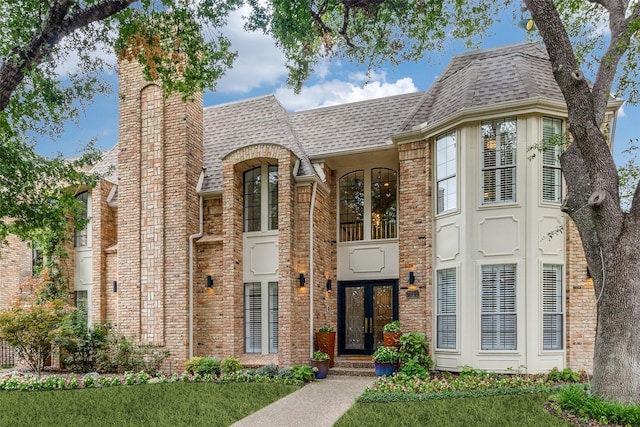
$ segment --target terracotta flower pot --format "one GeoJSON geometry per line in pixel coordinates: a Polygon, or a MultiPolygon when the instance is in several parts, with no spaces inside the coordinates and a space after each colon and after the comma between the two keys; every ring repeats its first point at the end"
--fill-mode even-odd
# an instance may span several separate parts
{"type": "Polygon", "coordinates": [[[334,367],[335,342],[336,338],[336,331],[330,332],[316,332],[316,342],[317,350],[329,354],[330,358],[330,367],[334,367]]]}
{"type": "Polygon", "coordinates": [[[383,338],[384,346],[389,347],[394,347],[398,348],[399,346],[399,340],[402,334],[403,333],[397,332],[383,332],[383,338]]]}

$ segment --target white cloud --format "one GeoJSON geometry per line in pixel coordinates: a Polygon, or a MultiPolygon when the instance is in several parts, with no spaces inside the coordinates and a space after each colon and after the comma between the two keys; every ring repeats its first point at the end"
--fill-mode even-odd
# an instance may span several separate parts
{"type": "Polygon", "coordinates": [[[366,85],[361,85],[363,74],[354,74],[352,81],[331,80],[304,87],[299,95],[295,95],[290,88],[282,87],[276,90],[275,94],[278,99],[287,110],[296,111],[320,107],[354,102],[412,92],[418,91],[412,79],[407,77],[400,79],[395,82],[386,82],[383,74],[376,75],[380,80],[370,81],[366,85]]]}
{"type": "Polygon", "coordinates": [[[260,32],[246,32],[243,27],[244,23],[242,16],[248,14],[248,9],[243,9],[230,14],[228,25],[222,31],[231,41],[233,49],[238,51],[238,56],[233,65],[219,81],[215,91],[225,93],[246,93],[263,85],[274,85],[279,83],[287,74],[284,55],[274,42],[271,37],[260,32]]]}

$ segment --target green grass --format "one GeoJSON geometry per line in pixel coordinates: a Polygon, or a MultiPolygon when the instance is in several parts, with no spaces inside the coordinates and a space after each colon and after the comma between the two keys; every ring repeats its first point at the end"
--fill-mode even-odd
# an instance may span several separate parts
{"type": "Polygon", "coordinates": [[[340,418],[334,427],[366,426],[435,426],[439,427],[456,426],[471,426],[475,427],[488,426],[494,427],[501,426],[515,426],[519,427],[536,426],[552,427],[557,426],[570,426],[572,425],[550,414],[544,410],[543,405],[548,399],[550,393],[533,393],[529,394],[508,395],[502,396],[468,398],[386,403],[358,403],[340,418]]]}
{"type": "Polygon", "coordinates": [[[265,406],[298,389],[298,386],[258,383],[235,383],[223,384],[201,383],[173,383],[106,388],[54,391],[19,392],[15,391],[0,392],[0,426],[89,426],[93,425],[100,426],[227,426],[265,406]]]}

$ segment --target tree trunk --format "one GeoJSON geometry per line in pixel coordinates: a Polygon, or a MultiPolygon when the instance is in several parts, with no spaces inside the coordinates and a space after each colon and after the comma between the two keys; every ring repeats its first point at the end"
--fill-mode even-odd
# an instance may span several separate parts
{"type": "Polygon", "coordinates": [[[601,398],[628,404],[640,404],[640,334],[637,329],[640,324],[640,258],[639,254],[640,240],[636,234],[627,230],[621,237],[616,252],[602,254],[606,273],[603,279],[599,277],[594,279],[600,281],[600,294],[596,293],[598,314],[594,356],[594,373],[592,387],[594,394],[601,398]]]}

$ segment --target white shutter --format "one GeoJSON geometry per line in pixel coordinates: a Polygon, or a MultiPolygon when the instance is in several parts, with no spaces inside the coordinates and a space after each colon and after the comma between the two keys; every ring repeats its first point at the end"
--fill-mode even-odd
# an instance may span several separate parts
{"type": "Polygon", "coordinates": [[[456,349],[456,343],[457,284],[455,267],[449,269],[439,270],[437,273],[437,340],[436,344],[437,348],[446,349],[456,349]]]}
{"type": "Polygon", "coordinates": [[[543,350],[559,350],[563,349],[563,320],[562,297],[562,266],[558,265],[544,264],[543,269],[542,292],[543,316],[543,350]]]}
{"type": "Polygon", "coordinates": [[[517,346],[517,324],[516,301],[516,265],[490,265],[482,267],[481,306],[481,349],[486,350],[515,350],[517,346]]]}

